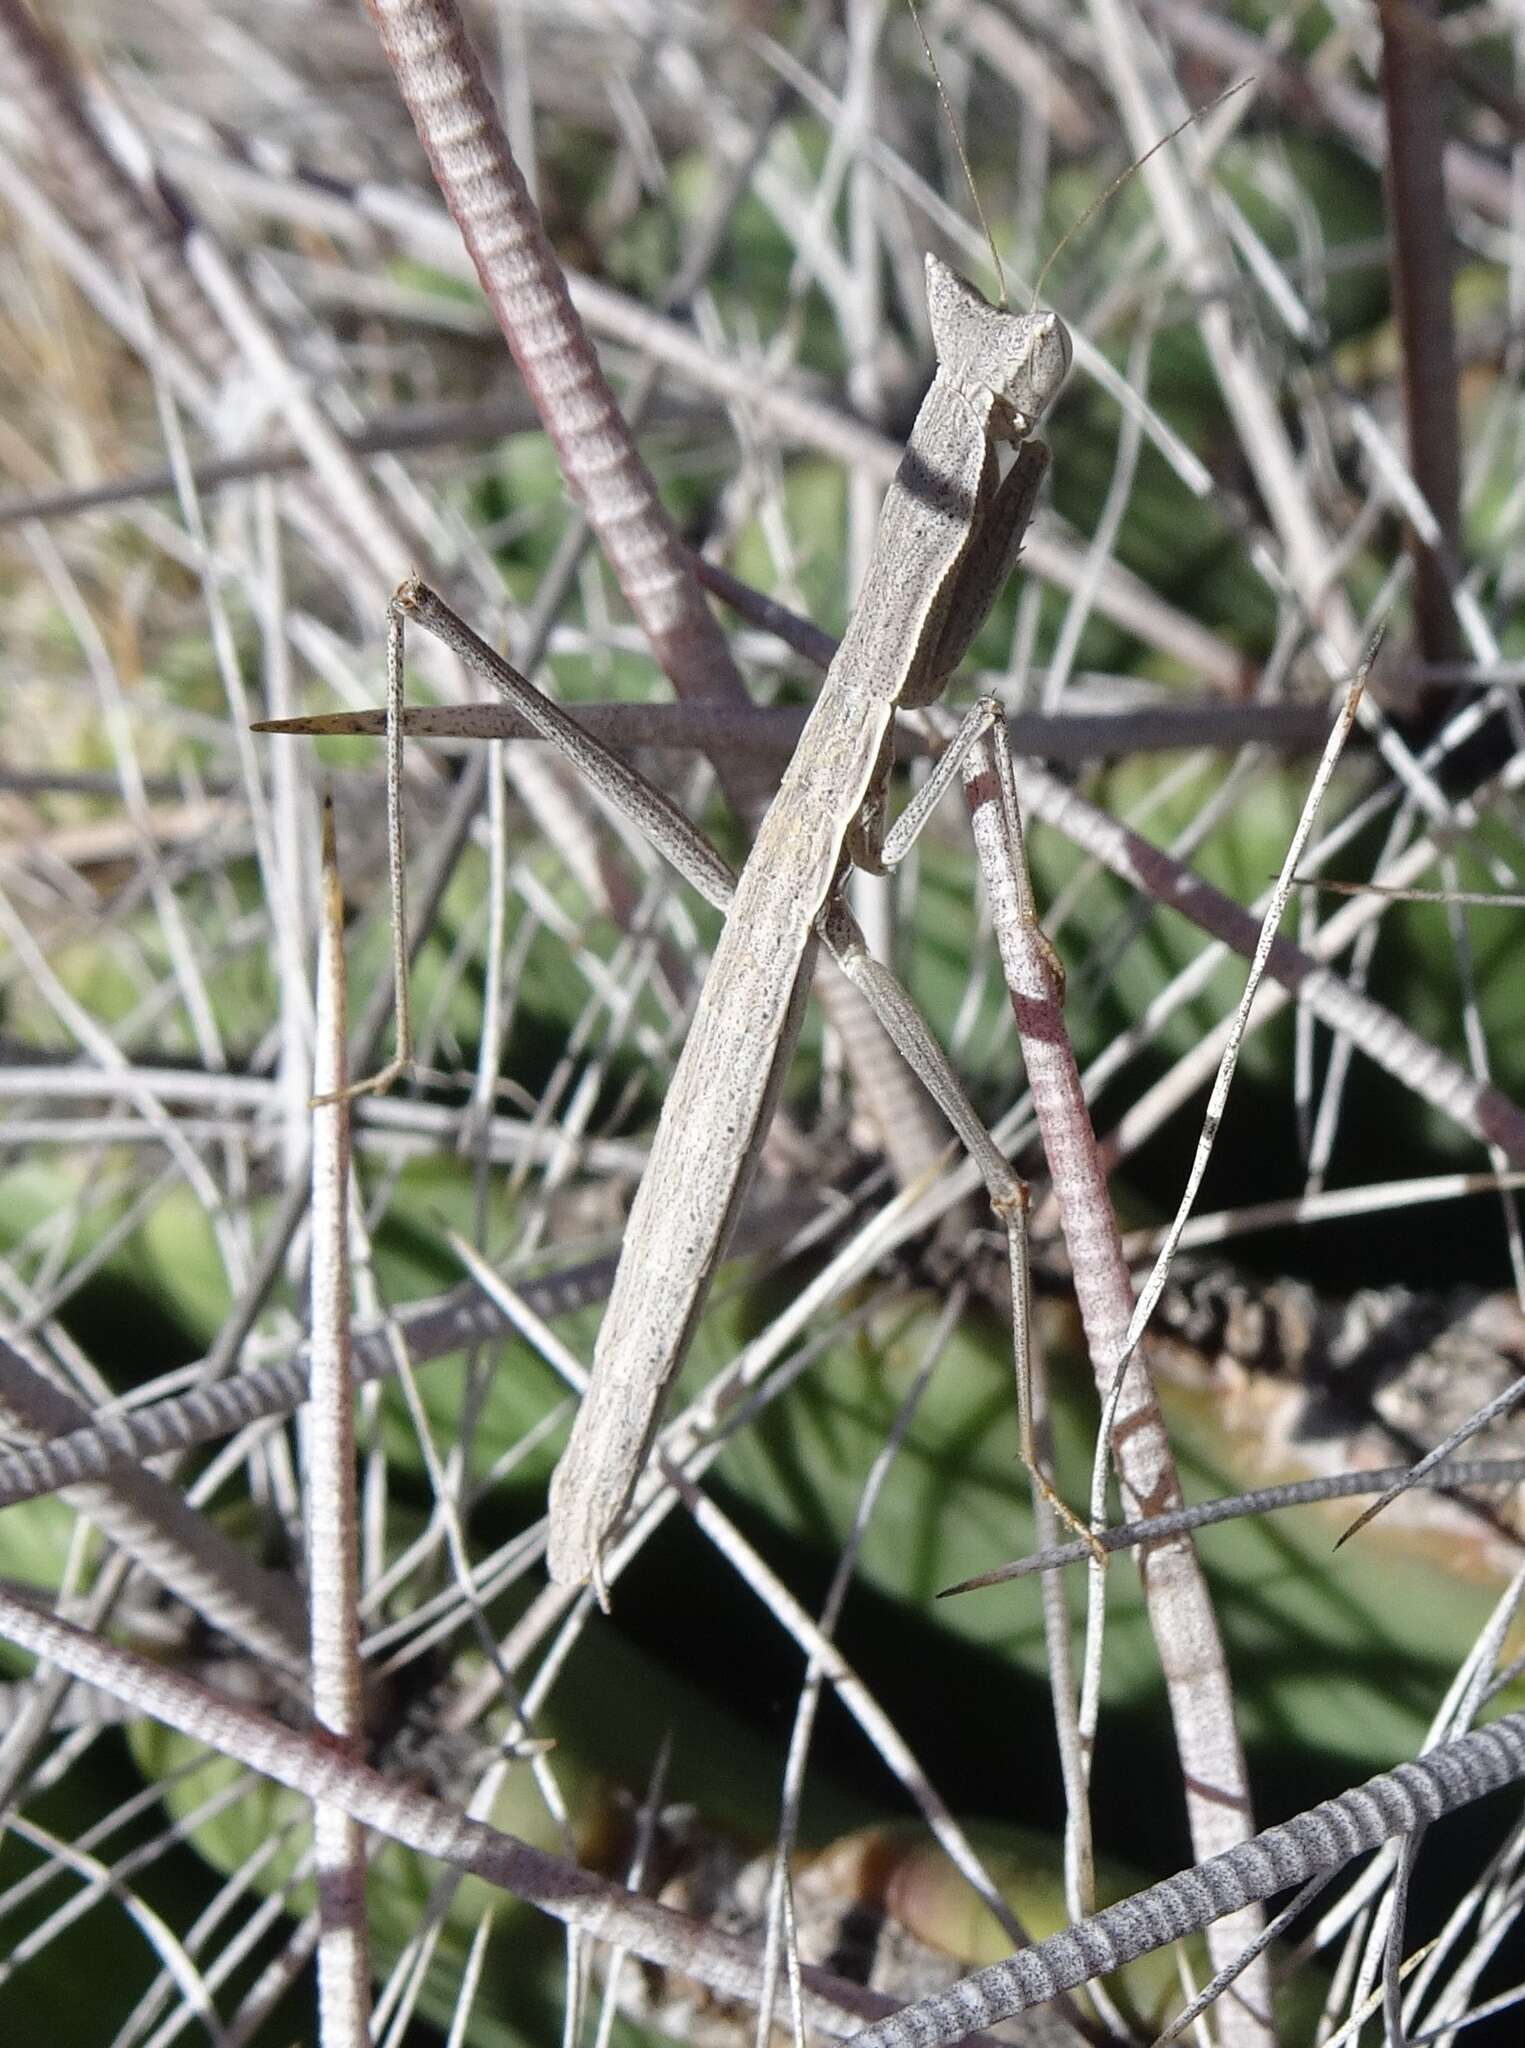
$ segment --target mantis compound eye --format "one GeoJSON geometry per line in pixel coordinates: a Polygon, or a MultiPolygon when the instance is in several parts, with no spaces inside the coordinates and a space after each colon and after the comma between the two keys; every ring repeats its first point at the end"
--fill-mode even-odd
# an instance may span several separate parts
{"type": "Polygon", "coordinates": [[[1031,319],[1026,347],[1017,363],[1006,393],[1010,406],[1026,418],[1029,433],[1060,391],[1072,363],[1072,348],[1068,331],[1058,316],[1051,312],[1031,319]]]}

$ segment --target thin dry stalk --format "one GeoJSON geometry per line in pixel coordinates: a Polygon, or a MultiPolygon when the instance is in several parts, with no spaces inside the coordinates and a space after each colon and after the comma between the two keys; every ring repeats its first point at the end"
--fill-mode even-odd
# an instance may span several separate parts
{"type": "MultiPolygon", "coordinates": [[[[1312,704],[1233,704],[1206,697],[1185,703],[1111,712],[1012,712],[1005,722],[1012,752],[1071,765],[1184,748],[1262,746],[1295,752],[1318,745],[1328,726],[1323,706],[1312,704]]],[[[734,747],[774,760],[792,753],[809,712],[802,707],[783,705],[732,706],[588,701],[576,705],[577,722],[606,746],[621,754],[639,750],[704,753],[718,762],[734,747]]],[[[401,729],[407,739],[486,741],[539,738],[531,722],[506,703],[404,706],[401,729]]],[[[385,736],[388,714],[379,708],[259,719],[251,730],[295,736],[385,736]]],[[[941,746],[919,719],[903,715],[895,725],[897,760],[937,754],[941,746]]]]}
{"type": "MultiPolygon", "coordinates": [[[[1288,1482],[1182,1508],[1170,1514],[1097,1530],[1094,1539],[1108,1552],[1132,1548],[1157,1536],[1167,1536],[1293,1508],[1375,1493],[1412,1474],[1409,1465],[1396,1465],[1288,1482]]],[[[1049,1546],[1026,1557],[995,1567],[945,1589],[940,1597],[950,1597],[1094,1560],[1091,1542],[1078,1540],[1049,1546]]],[[[1452,1457],[1442,1467],[1424,1475],[1420,1483],[1446,1490],[1513,1486],[1525,1477],[1525,1458],[1463,1460],[1452,1457]]]]}
{"type": "MultiPolygon", "coordinates": [[[[364,1735],[363,1682],[359,1650],[356,1488],[350,1331],[350,1151],[342,894],[331,801],[323,812],[321,916],[315,1027],[314,1094],[323,1099],[313,1108],[310,1396],[305,1435],[305,1476],[312,1639],[313,1712],[318,1724],[344,1753],[356,1757],[364,1735]]],[[[321,1932],[317,1951],[319,2036],[325,2048],[353,2048],[369,2040],[371,1970],[362,1830],[341,1808],[320,1800],[314,1808],[314,1855],[321,1932]]]]}
{"type": "Polygon", "coordinates": [[[555,446],[567,481],[591,523],[659,663],[681,697],[744,700],[745,693],[724,640],[694,581],[687,559],[571,303],[564,276],[512,156],[454,0],[367,0],[389,62],[442,192],[533,401],[555,446]]]}
{"type": "Polygon", "coordinates": [[[232,358],[232,345],[185,263],[182,226],[159,194],[146,191],[127,177],[101,138],[58,46],[41,30],[22,0],[0,0],[0,51],[8,84],[60,167],[81,224],[111,250],[123,275],[139,279],[176,339],[209,375],[219,380],[232,358]]]}
{"type": "Polygon", "coordinates": [[[1409,465],[1434,522],[1434,538],[1410,528],[1409,545],[1413,563],[1416,638],[1423,660],[1433,663],[1453,662],[1461,657],[1462,642],[1451,594],[1459,559],[1461,466],[1451,244],[1443,165],[1447,97],[1437,89],[1433,42],[1423,31],[1434,26],[1430,0],[1379,0],[1383,48],[1381,83],[1388,138],[1385,162],[1394,305],[1402,344],[1402,379],[1409,465]]]}
{"type": "MultiPolygon", "coordinates": [[[[563,270],[573,307],[595,334],[639,350],[674,380],[733,405],[790,444],[817,451],[883,483],[892,475],[902,451],[893,439],[759,367],[711,348],[668,315],[651,310],[600,280],[563,270]]],[[[1029,573],[1076,592],[1094,575],[1096,610],[1225,692],[1240,692],[1251,678],[1245,658],[1222,638],[1160,596],[1115,560],[1094,569],[1088,551],[1063,533],[1045,528],[1031,535],[1026,556],[1029,573]]],[[[323,227],[377,225],[416,258],[456,275],[477,275],[448,216],[409,193],[374,185],[345,187],[325,177],[315,218],[323,227]]],[[[296,176],[254,178],[262,203],[299,225],[309,224],[315,213],[313,187],[296,176]]],[[[226,177],[226,167],[217,159],[176,148],[173,136],[165,141],[166,157],[189,177],[226,177]]],[[[241,161],[237,172],[240,190],[254,177],[241,161]]],[[[695,563],[696,573],[707,574],[709,565],[695,563]]]]}
{"type": "MultiPolygon", "coordinates": [[[[127,1558],[261,1660],[294,1679],[304,1672],[306,1621],[303,1604],[288,1580],[259,1566],[212,1521],[190,1506],[181,1492],[151,1471],[119,1463],[103,1483],[74,1485],[62,1489],[74,1510],[101,1529],[127,1558]]],[[[0,1337],[0,1401],[8,1426],[47,1443],[88,1427],[88,1410],[31,1363],[15,1342],[0,1337]]]]}
{"type": "MultiPolygon", "coordinates": [[[[0,1461],[0,1506],[13,1505],[104,1476],[117,1464],[132,1468],[151,1458],[208,1443],[252,1425],[295,1413],[309,1397],[310,1349],[304,1342],[285,1360],[221,1381],[205,1371],[205,1361],[188,1376],[198,1383],[190,1390],[59,1433],[44,1445],[8,1452],[0,1461]]],[[[396,1320],[414,1365],[502,1335],[513,1323],[478,1287],[469,1285],[403,1309],[396,1320]]],[[[602,1258],[521,1284],[524,1297],[544,1314],[561,1314],[597,1300],[607,1291],[613,1260],[602,1258]]],[[[356,1333],[353,1348],[356,1375],[362,1382],[395,1373],[398,1362],[384,1330],[371,1326],[356,1333]]],[[[758,1232],[741,1225],[741,1246],[773,1243],[788,1230],[783,1218],[758,1232]]]]}
{"type": "MultiPolygon", "coordinates": [[[[1109,1441],[1128,1517],[1176,1512],[1184,1503],[1175,1461],[1149,1373],[1138,1360],[1120,1387],[1117,1380],[1128,1351],[1134,1297],[1103,1165],[1062,1013],[1062,992],[1055,957],[1036,920],[1009,753],[987,738],[964,769],[964,787],[996,935],[1098,1390],[1108,1407],[1109,1441]]],[[[1141,1551],[1139,1571],[1169,1698],[1193,1845],[1204,1860],[1248,1838],[1254,1829],[1252,1798],[1221,1638],[1194,1544],[1185,1534],[1141,1551]]],[[[1252,1971],[1221,2013],[1226,2039],[1270,2041],[1270,1978],[1262,1968],[1252,1971]]],[[[1249,1913],[1213,1929],[1213,1954],[1221,1967],[1258,1932],[1259,1917],[1249,1913]]]]}
{"type": "MultiPolygon", "coordinates": [[[[340,569],[352,590],[373,589],[370,609],[415,552],[378,512],[367,480],[288,364],[278,342],[213,244],[162,182],[150,188],[131,181],[105,142],[58,49],[41,34],[20,0],[0,3],[0,52],[7,57],[36,133],[59,165],[77,215],[92,238],[104,244],[122,275],[137,280],[172,337],[217,382],[224,380],[242,352],[256,372],[277,386],[307,460],[325,480],[332,510],[361,546],[344,550],[340,569]]],[[[333,552],[322,522],[306,521],[320,553],[333,552]]],[[[157,340],[151,332],[143,338],[152,352],[157,340]]]]}

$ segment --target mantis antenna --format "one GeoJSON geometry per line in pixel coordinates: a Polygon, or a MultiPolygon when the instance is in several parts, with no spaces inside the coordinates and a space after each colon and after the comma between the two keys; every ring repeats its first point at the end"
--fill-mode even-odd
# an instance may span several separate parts
{"type": "Polygon", "coordinates": [[[915,0],[905,0],[919,36],[970,194],[974,209],[991,253],[998,289],[998,307],[1004,311],[1009,304],[1004,268],[998,247],[983,207],[957,121],[915,0]]]}
{"type": "Polygon", "coordinates": [[[1254,82],[1253,74],[1237,80],[1201,107],[1194,110],[1126,167],[1063,234],[1043,264],[1035,284],[1030,311],[1037,312],[1043,284],[1057,257],[1065,247],[1100,211],[1125,184],[1159,151],[1230,98],[1254,82]]]}
{"type": "MultiPolygon", "coordinates": [[[[1157,152],[1254,81],[1251,74],[1229,85],[1211,100],[1189,114],[1127,166],[1066,230],[1043,263],[1035,285],[1029,312],[1037,312],[1044,281],[1061,251],[1157,152]]],[[[958,123],[915,0],[905,0],[920,39],[972,201],[973,207],[989,247],[999,290],[998,305],[1004,310],[1009,302],[1002,259],[980,197],[958,123]]]]}

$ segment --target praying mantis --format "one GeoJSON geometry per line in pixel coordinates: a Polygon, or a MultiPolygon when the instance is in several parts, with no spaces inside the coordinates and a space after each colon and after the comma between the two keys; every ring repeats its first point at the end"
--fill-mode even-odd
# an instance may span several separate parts
{"type": "MultiPolygon", "coordinates": [[[[1032,436],[1070,369],[1071,341],[1057,314],[1000,309],[930,253],[925,270],[937,369],[885,498],[855,611],[739,880],[669,800],[525,680],[416,578],[404,584],[391,604],[389,719],[400,718],[403,620],[412,619],[443,640],[506,697],[515,711],[633,816],[678,870],[727,916],[632,1207],[585,1394],[551,1484],[547,1566],[554,1582],[604,1589],[600,1560],[631,1496],[745,1194],[797,1036],[818,941],[861,988],[980,1166],[1010,1238],[1025,1191],[985,1132],[955,1075],[893,976],[871,958],[839,891],[850,864],[881,874],[899,861],[975,743],[993,727],[1004,740],[1000,705],[984,698],[967,715],[923,789],[887,836],[884,830],[896,713],[934,704],[982,625],[1015,561],[1048,462],[1032,436]],[[1018,453],[1003,477],[997,451],[1003,442],[1018,453]]],[[[322,721],[285,721],[285,730],[333,728],[322,721]]],[[[397,955],[399,1019],[405,1018],[401,952],[397,955]]]]}
{"type": "MultiPolygon", "coordinates": [[[[1059,390],[1071,362],[1070,337],[1055,313],[1016,315],[997,308],[932,255],[925,264],[937,370],[886,498],[854,615],[741,876],[663,1109],[597,1342],[590,1383],[551,1485],[548,1567],[554,1581],[578,1584],[596,1576],[602,1549],[628,1500],[725,1246],[798,1033],[818,919],[849,862],[882,873],[910,841],[905,826],[887,841],[883,830],[895,711],[933,703],[984,620],[1013,562],[1037,486],[1031,462],[1000,478],[996,445],[1026,442],[1059,390]]],[[[943,756],[937,794],[962,756],[958,742],[943,756]]],[[[978,707],[965,732],[988,730],[989,711],[978,707]]]]}

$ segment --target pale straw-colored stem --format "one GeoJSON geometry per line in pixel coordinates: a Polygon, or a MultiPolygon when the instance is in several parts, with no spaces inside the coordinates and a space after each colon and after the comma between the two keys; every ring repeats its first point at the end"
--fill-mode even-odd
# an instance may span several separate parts
{"type": "MultiPolygon", "coordinates": [[[[316,1010],[312,1157],[311,1386],[304,1445],[315,1718],[330,1738],[353,1757],[363,1738],[363,1682],[359,1649],[356,1490],[351,1345],[350,1146],[342,896],[331,801],[323,808],[322,893],[316,1010]]],[[[339,1804],[319,1800],[314,1804],[314,1853],[321,1926],[317,1955],[319,2037],[325,2048],[356,2048],[369,2040],[371,2000],[363,1835],[357,1823],[339,1804]]]]}

